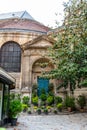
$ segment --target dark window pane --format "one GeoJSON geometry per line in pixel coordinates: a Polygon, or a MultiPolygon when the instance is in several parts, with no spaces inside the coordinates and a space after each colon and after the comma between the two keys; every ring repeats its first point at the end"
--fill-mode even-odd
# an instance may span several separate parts
{"type": "Polygon", "coordinates": [[[21,49],[19,45],[17,43],[13,42],[8,42],[2,46],[1,51],[1,59],[0,66],[4,68],[6,71],[11,72],[19,72],[20,71],[21,61],[21,49]]]}

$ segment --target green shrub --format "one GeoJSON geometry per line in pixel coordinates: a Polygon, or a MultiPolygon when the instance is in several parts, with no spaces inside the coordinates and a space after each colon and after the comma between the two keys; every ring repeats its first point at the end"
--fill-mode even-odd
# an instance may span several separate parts
{"type": "Polygon", "coordinates": [[[47,105],[46,104],[46,101],[41,101],[40,105],[43,106],[47,105]]]}
{"type": "Polygon", "coordinates": [[[56,104],[61,103],[63,102],[62,97],[58,96],[55,96],[55,102],[56,104]]]}
{"type": "Polygon", "coordinates": [[[10,100],[14,100],[15,98],[15,93],[11,93],[10,96],[10,100]]]}
{"type": "Polygon", "coordinates": [[[77,101],[78,105],[82,108],[84,108],[84,107],[86,104],[86,99],[85,95],[79,95],[77,99],[77,101]]]}
{"type": "Polygon", "coordinates": [[[58,103],[57,105],[57,109],[61,111],[63,106],[63,104],[62,103],[58,103]]]}
{"type": "Polygon", "coordinates": [[[45,107],[43,112],[46,114],[48,114],[48,109],[46,108],[45,107]]]}
{"type": "Polygon", "coordinates": [[[75,108],[75,98],[74,97],[66,96],[65,101],[64,99],[64,103],[65,107],[68,107],[75,108]]]}
{"type": "Polygon", "coordinates": [[[37,108],[37,113],[40,114],[41,114],[42,110],[41,112],[41,108],[37,108]]]}
{"type": "Polygon", "coordinates": [[[29,102],[29,98],[30,100],[29,96],[24,96],[22,99],[23,104],[27,104],[28,106],[29,102]]]}
{"type": "Polygon", "coordinates": [[[32,97],[32,102],[34,105],[38,105],[38,96],[34,97],[32,97]]]}
{"type": "Polygon", "coordinates": [[[54,90],[54,84],[52,83],[50,83],[48,87],[49,87],[49,92],[53,92],[54,90]]]}
{"type": "Polygon", "coordinates": [[[42,101],[46,101],[47,97],[47,95],[43,93],[42,93],[40,97],[40,98],[42,101]]]}
{"type": "Polygon", "coordinates": [[[48,105],[52,105],[54,102],[54,97],[52,96],[48,96],[47,99],[47,103],[48,105]]]}
{"type": "Polygon", "coordinates": [[[25,111],[28,109],[28,105],[26,104],[22,104],[22,110],[25,111]]]}
{"type": "Polygon", "coordinates": [[[20,101],[20,100],[15,99],[10,101],[9,112],[9,116],[12,117],[12,118],[17,116],[22,110],[22,105],[20,101]]]}

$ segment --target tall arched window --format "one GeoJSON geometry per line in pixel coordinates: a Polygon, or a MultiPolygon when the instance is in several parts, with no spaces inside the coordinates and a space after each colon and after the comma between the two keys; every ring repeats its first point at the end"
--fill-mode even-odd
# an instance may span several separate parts
{"type": "Polygon", "coordinates": [[[16,43],[12,41],[5,43],[1,48],[1,64],[0,62],[1,65],[0,66],[6,70],[6,71],[11,72],[20,72],[21,66],[21,50],[20,46],[16,43]]]}

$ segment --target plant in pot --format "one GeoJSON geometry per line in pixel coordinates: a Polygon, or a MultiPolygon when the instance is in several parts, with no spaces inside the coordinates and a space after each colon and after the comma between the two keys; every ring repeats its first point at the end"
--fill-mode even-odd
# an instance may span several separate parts
{"type": "Polygon", "coordinates": [[[57,109],[54,109],[53,112],[55,114],[57,114],[57,109]]]}
{"type": "Polygon", "coordinates": [[[64,101],[65,106],[68,110],[70,113],[75,107],[75,98],[70,96],[66,96],[66,97],[64,101]]]}
{"type": "Polygon", "coordinates": [[[58,103],[57,106],[58,111],[61,112],[62,112],[63,104],[62,103],[58,103]]]}
{"type": "Polygon", "coordinates": [[[22,110],[22,105],[20,100],[16,99],[10,101],[9,112],[9,117],[11,120],[11,124],[12,126],[16,125],[17,121],[18,115],[22,110]]]}
{"type": "Polygon", "coordinates": [[[28,114],[32,114],[31,108],[29,106],[27,112],[28,114]]]}
{"type": "Polygon", "coordinates": [[[44,108],[44,114],[48,115],[48,109],[46,108],[44,108]]]}
{"type": "Polygon", "coordinates": [[[85,95],[79,95],[77,99],[77,102],[80,107],[80,111],[84,111],[84,107],[86,106],[86,99],[85,95]]]}
{"type": "Polygon", "coordinates": [[[46,102],[48,105],[52,105],[54,102],[54,97],[49,95],[47,98],[46,102]]]}
{"type": "Polygon", "coordinates": [[[41,108],[37,108],[37,113],[40,115],[42,111],[41,112],[41,108]]]}
{"type": "Polygon", "coordinates": [[[62,97],[58,96],[55,96],[55,104],[62,103],[63,101],[62,97]]]}
{"type": "Polygon", "coordinates": [[[27,112],[28,108],[28,105],[27,104],[23,104],[22,102],[22,108],[23,112],[27,112]]]}
{"type": "Polygon", "coordinates": [[[29,105],[29,100],[30,100],[29,96],[24,96],[22,99],[22,103],[25,104],[29,105]]]}
{"type": "Polygon", "coordinates": [[[32,97],[32,101],[33,105],[38,106],[38,96],[34,96],[36,97],[32,97]]]}

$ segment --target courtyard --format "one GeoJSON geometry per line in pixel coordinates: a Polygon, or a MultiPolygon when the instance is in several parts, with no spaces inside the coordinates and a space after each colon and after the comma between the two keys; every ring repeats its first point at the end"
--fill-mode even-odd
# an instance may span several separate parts
{"type": "Polygon", "coordinates": [[[9,126],[11,125],[6,126],[6,130],[87,130],[87,113],[77,113],[65,115],[64,114],[60,115],[29,115],[26,113],[21,113],[18,119],[18,123],[17,126],[9,126]]]}

